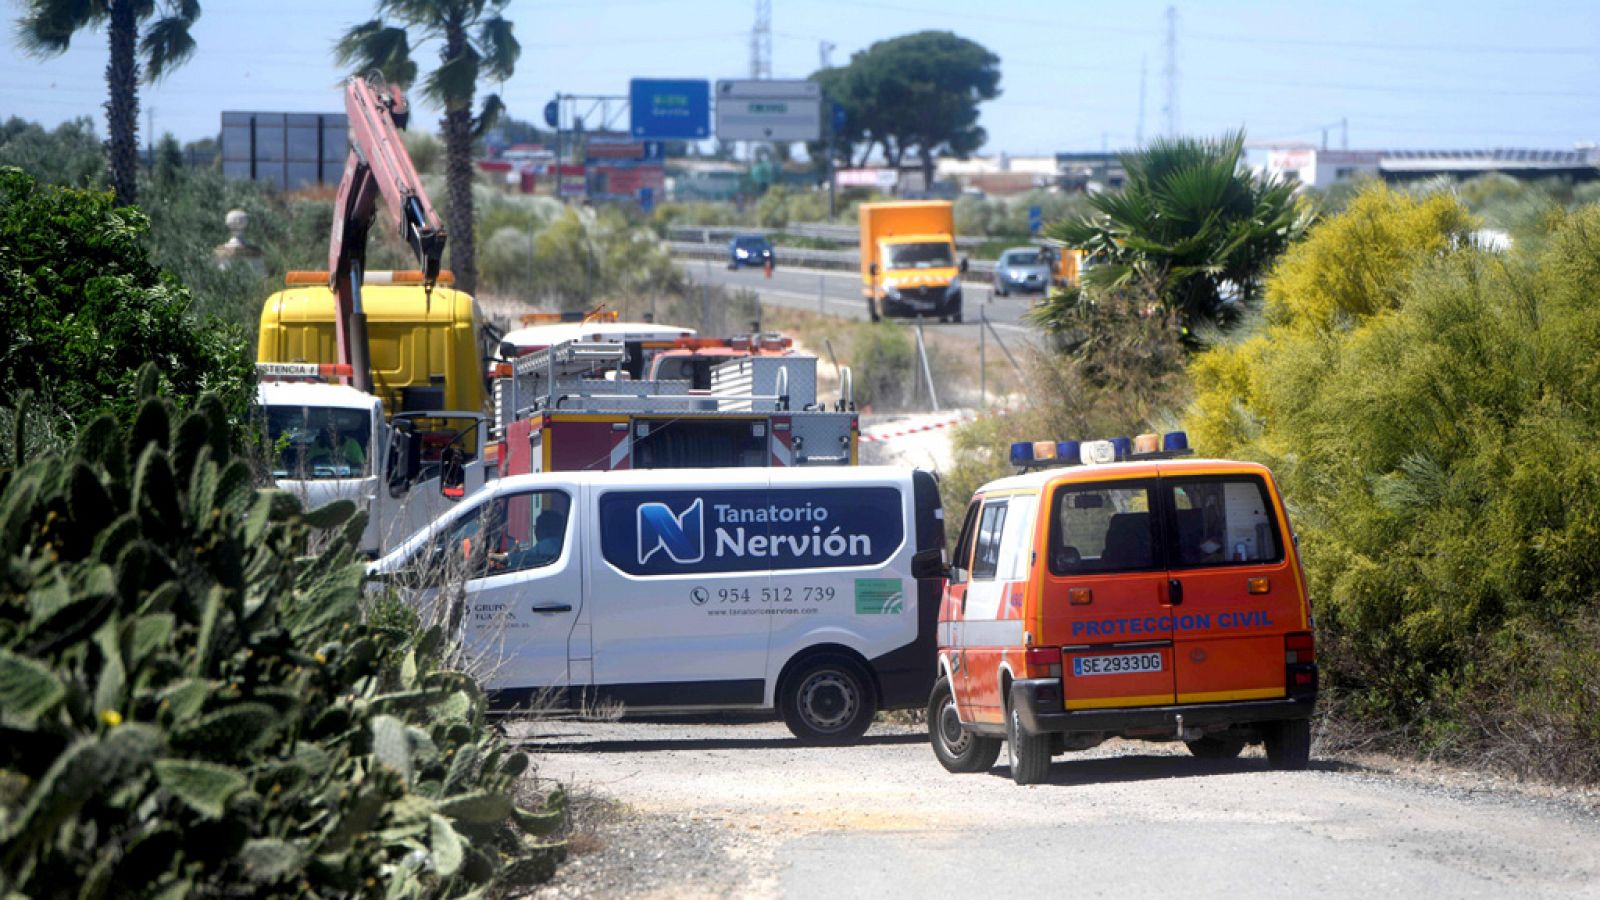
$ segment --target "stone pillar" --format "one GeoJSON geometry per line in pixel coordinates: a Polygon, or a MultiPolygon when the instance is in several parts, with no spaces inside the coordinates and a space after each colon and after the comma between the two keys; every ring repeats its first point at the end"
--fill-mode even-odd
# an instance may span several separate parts
{"type": "Polygon", "coordinates": [[[265,266],[262,251],[246,242],[242,236],[249,223],[249,216],[245,211],[236,209],[228,212],[224,222],[231,235],[228,241],[214,249],[214,262],[219,268],[246,267],[259,276],[265,276],[265,266]]]}

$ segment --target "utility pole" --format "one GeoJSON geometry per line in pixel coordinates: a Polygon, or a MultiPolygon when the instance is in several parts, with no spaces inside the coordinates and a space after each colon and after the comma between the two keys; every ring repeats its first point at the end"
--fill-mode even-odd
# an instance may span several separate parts
{"type": "Polygon", "coordinates": [[[554,183],[556,201],[561,204],[565,203],[563,188],[562,165],[562,136],[561,123],[562,95],[558,92],[555,97],[556,112],[555,131],[555,160],[554,183]]]}
{"type": "Polygon", "coordinates": [[[819,56],[820,68],[825,70],[832,67],[831,58],[831,53],[836,47],[836,43],[824,40],[819,42],[819,56]]]}
{"type": "Polygon", "coordinates": [[[837,136],[834,124],[834,105],[831,101],[827,104],[828,116],[825,124],[826,134],[825,150],[827,157],[828,201],[828,221],[832,222],[836,216],[835,161],[837,150],[837,136]]]}
{"type": "Polygon", "coordinates": [[[1341,150],[1348,151],[1349,147],[1348,136],[1348,118],[1342,117],[1340,122],[1341,134],[1341,150]]]}
{"type": "Polygon", "coordinates": [[[755,0],[755,18],[750,37],[750,77],[757,80],[770,79],[772,74],[771,0],[755,0]]]}
{"type": "Polygon", "coordinates": [[[1177,24],[1177,14],[1175,6],[1168,6],[1166,12],[1167,28],[1165,48],[1166,52],[1166,61],[1163,73],[1165,84],[1165,102],[1163,110],[1166,134],[1169,138],[1177,136],[1179,119],[1178,106],[1177,24]]]}
{"type": "Polygon", "coordinates": [[[1138,115],[1135,133],[1135,149],[1142,149],[1144,144],[1144,134],[1146,102],[1147,57],[1141,57],[1141,62],[1138,101],[1138,115]]]}

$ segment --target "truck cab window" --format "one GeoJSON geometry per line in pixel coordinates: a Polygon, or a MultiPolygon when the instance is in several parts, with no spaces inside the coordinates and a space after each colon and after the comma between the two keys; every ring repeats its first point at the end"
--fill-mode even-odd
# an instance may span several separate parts
{"type": "Polygon", "coordinates": [[[954,265],[954,258],[950,244],[942,242],[918,242],[920,243],[886,244],[885,249],[889,262],[888,267],[892,269],[935,268],[950,267],[954,265]]]}
{"type": "Polygon", "coordinates": [[[451,572],[464,573],[466,578],[479,578],[545,567],[559,560],[566,544],[571,505],[570,497],[562,491],[544,490],[503,495],[481,504],[476,513],[464,516],[436,542],[433,563],[449,581],[451,572]]]}
{"type": "Polygon", "coordinates": [[[973,580],[988,580],[994,578],[998,567],[1000,552],[1000,539],[1009,504],[1006,499],[986,504],[980,517],[971,573],[973,580]]]}
{"type": "Polygon", "coordinates": [[[368,457],[372,418],[367,410],[321,407],[267,407],[266,412],[266,433],[273,462],[274,478],[315,479],[341,479],[365,477],[368,473],[368,457]]]}
{"type": "Polygon", "coordinates": [[[1140,484],[1133,486],[1066,486],[1056,491],[1049,547],[1049,567],[1053,574],[1090,574],[1153,569],[1157,564],[1149,486],[1140,484]]]}

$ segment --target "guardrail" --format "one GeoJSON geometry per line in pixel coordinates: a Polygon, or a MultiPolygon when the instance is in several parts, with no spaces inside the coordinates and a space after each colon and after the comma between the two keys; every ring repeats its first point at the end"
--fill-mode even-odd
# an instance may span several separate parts
{"type": "MultiPolygon", "coordinates": [[[[855,271],[859,270],[859,254],[852,250],[819,250],[795,247],[777,246],[775,250],[778,266],[855,271]]],[[[673,240],[668,242],[671,255],[682,258],[711,260],[725,265],[728,259],[728,252],[725,245],[692,241],[673,240]]],[[[991,278],[995,262],[982,260],[970,260],[968,270],[963,279],[969,281],[986,281],[991,278]]]]}
{"type": "MultiPolygon", "coordinates": [[[[782,234],[831,241],[848,246],[858,245],[859,233],[855,226],[824,223],[792,223],[783,228],[724,226],[696,227],[683,226],[668,228],[667,233],[668,240],[712,244],[720,242],[725,243],[738,235],[754,235],[767,236],[782,234]]],[[[959,249],[973,249],[983,244],[988,238],[968,236],[957,236],[954,241],[959,249]]]]}

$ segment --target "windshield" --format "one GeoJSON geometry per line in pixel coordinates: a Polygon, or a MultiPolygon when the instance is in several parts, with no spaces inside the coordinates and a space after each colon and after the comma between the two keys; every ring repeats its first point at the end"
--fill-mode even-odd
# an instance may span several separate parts
{"type": "Polygon", "coordinates": [[[265,410],[267,435],[274,460],[274,478],[310,480],[354,478],[367,476],[371,427],[370,412],[358,409],[311,407],[270,407],[265,410]]]}
{"type": "Polygon", "coordinates": [[[740,238],[736,239],[735,244],[736,248],[757,251],[767,249],[767,239],[757,237],[755,238],[740,238]]]}
{"type": "Polygon", "coordinates": [[[1042,264],[1039,252],[1021,251],[1007,253],[1004,261],[1006,265],[1015,266],[1033,266],[1042,264]]]}
{"type": "Polygon", "coordinates": [[[954,265],[952,249],[948,242],[928,242],[924,243],[890,244],[884,246],[889,269],[929,268],[950,267],[954,265]]]}

